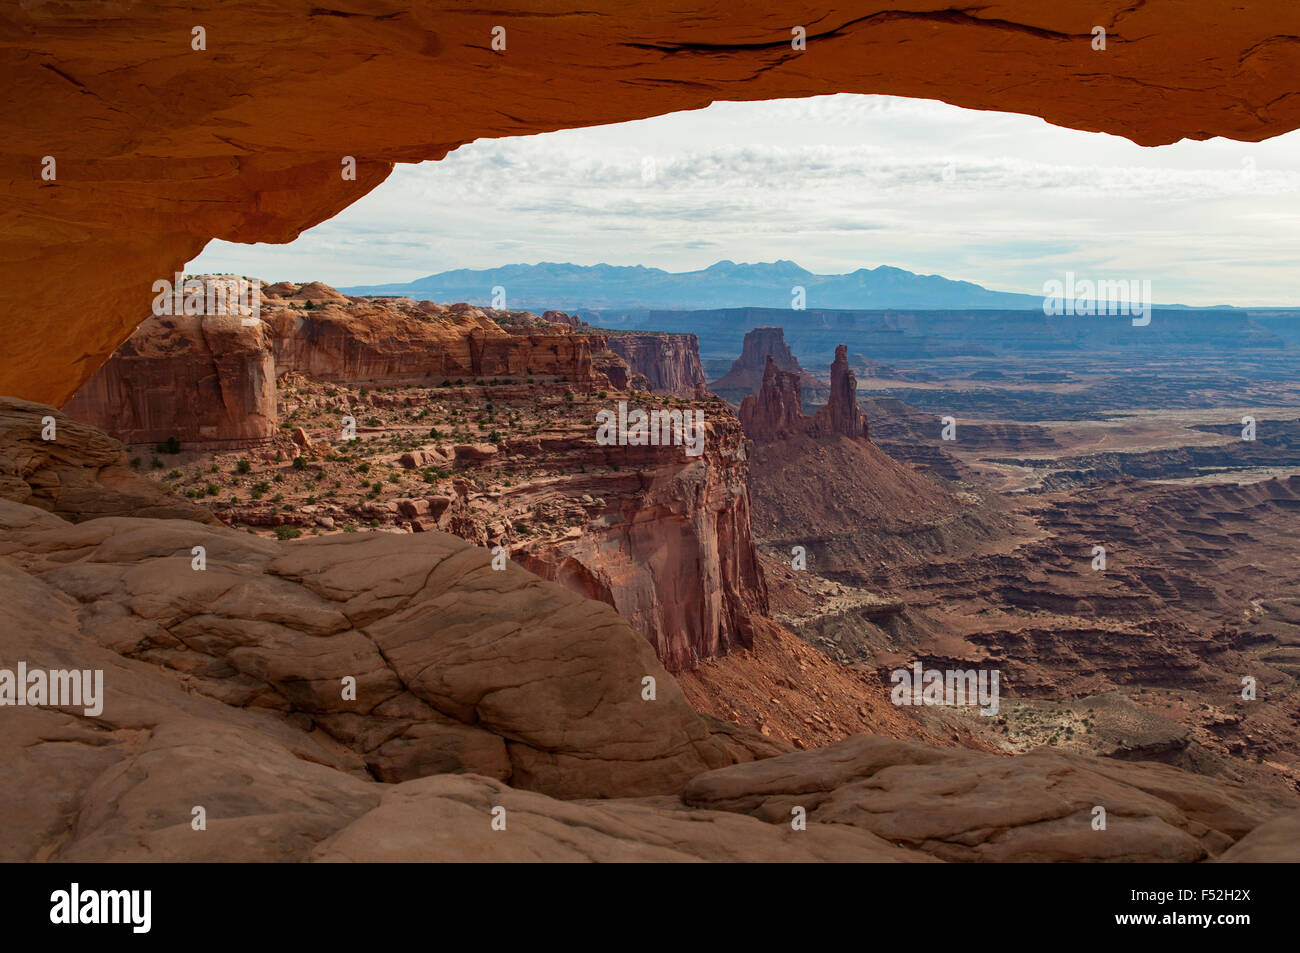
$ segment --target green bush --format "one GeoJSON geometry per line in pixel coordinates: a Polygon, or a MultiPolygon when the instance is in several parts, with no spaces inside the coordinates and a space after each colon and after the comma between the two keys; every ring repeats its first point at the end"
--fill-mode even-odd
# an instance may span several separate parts
{"type": "Polygon", "coordinates": [[[274,528],[275,535],[281,540],[287,540],[299,538],[302,534],[300,529],[286,525],[281,525],[274,528]]]}
{"type": "Polygon", "coordinates": [[[306,469],[308,464],[306,458],[297,455],[292,462],[292,466],[297,470],[301,471],[306,469]]]}
{"type": "Polygon", "coordinates": [[[180,445],[177,437],[171,436],[167,440],[156,445],[156,452],[160,454],[178,454],[180,451],[180,445]]]}
{"type": "Polygon", "coordinates": [[[245,459],[241,459],[237,461],[236,468],[236,472],[239,474],[246,474],[250,472],[251,468],[251,463],[245,459]]]}

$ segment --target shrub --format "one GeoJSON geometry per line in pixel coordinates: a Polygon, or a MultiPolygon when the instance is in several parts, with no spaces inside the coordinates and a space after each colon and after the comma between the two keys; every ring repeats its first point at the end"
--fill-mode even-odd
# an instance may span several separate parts
{"type": "Polygon", "coordinates": [[[237,461],[236,468],[236,472],[239,474],[246,474],[250,472],[251,468],[251,463],[245,459],[241,459],[237,461]]]}
{"type": "Polygon", "coordinates": [[[292,462],[292,466],[297,470],[301,471],[307,469],[307,459],[301,456],[296,456],[292,462]]]}
{"type": "Polygon", "coordinates": [[[160,454],[178,454],[180,451],[180,445],[177,437],[171,436],[165,441],[156,445],[156,452],[160,454]]]}
{"type": "Polygon", "coordinates": [[[281,540],[287,540],[299,538],[302,535],[301,530],[296,527],[285,525],[279,525],[274,528],[275,536],[281,540]]]}
{"type": "Polygon", "coordinates": [[[210,483],[205,487],[207,495],[216,497],[219,494],[220,488],[218,484],[210,483]]]}
{"type": "Polygon", "coordinates": [[[156,469],[160,469],[163,467],[163,463],[159,457],[155,455],[151,459],[151,468],[156,469]]]}

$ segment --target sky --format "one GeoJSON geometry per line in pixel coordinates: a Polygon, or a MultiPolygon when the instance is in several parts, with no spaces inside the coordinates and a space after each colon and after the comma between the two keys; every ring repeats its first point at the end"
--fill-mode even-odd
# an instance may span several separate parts
{"type": "Polygon", "coordinates": [[[673,271],[699,270],[723,258],[741,262],[792,260],[815,273],[836,274],[884,265],[974,282],[995,290],[1042,294],[1044,282],[1069,272],[1095,280],[1150,280],[1155,301],[1196,305],[1300,305],[1300,131],[1255,144],[1216,139],[1144,149],[1122,138],[1055,127],[1036,117],[964,109],[936,101],[844,94],[795,100],[719,104],[635,122],[471,143],[437,162],[398,166],[386,182],[352,206],[286,245],[211,243],[186,269],[340,286],[406,281],[441,271],[543,261],[648,266],[673,271]]]}

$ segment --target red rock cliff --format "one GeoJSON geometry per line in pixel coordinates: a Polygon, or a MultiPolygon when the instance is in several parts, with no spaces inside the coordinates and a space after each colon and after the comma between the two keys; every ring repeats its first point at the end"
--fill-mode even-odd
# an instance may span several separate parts
{"type": "Polygon", "coordinates": [[[644,377],[652,391],[682,397],[693,397],[707,385],[699,357],[698,340],[694,334],[676,334],[628,332],[608,333],[606,344],[607,348],[624,359],[633,373],[644,377]]]}
{"type": "Polygon", "coordinates": [[[688,457],[680,446],[598,446],[590,420],[577,423],[566,436],[509,441],[509,451],[494,465],[567,474],[561,486],[553,478],[522,482],[503,489],[497,504],[508,513],[532,513],[538,506],[559,507],[582,497],[597,501],[583,528],[550,538],[514,538],[512,557],[531,570],[583,594],[609,603],[654,645],[656,652],[670,672],[693,668],[701,660],[725,654],[734,645],[752,646],[754,618],[768,612],[768,594],[753,541],[748,490],[748,441],[738,421],[723,402],[714,399],[693,404],[704,416],[704,453],[688,457]]]}
{"type": "Polygon", "coordinates": [[[856,403],[856,378],[848,366],[846,345],[839,345],[831,369],[831,387],[829,400],[811,418],[802,413],[800,374],[779,370],[773,357],[768,357],[759,393],[746,396],[741,402],[739,416],[747,436],[759,443],[777,441],[799,433],[815,436],[838,434],[852,438],[869,439],[868,421],[856,403]]]}
{"type": "Polygon", "coordinates": [[[68,416],[98,428],[126,443],[156,443],[173,437],[190,446],[227,447],[252,445],[270,438],[277,426],[274,364],[265,327],[260,323],[246,327],[235,314],[149,317],[63,408],[68,416]]]}
{"type": "Polygon", "coordinates": [[[462,303],[448,307],[405,299],[362,299],[328,300],[309,309],[297,306],[301,289],[266,301],[263,314],[271,325],[277,375],[294,370],[316,379],[335,382],[410,383],[449,378],[564,376],[577,383],[593,380],[592,351],[603,346],[599,337],[576,333],[523,312],[487,312],[462,303]]]}

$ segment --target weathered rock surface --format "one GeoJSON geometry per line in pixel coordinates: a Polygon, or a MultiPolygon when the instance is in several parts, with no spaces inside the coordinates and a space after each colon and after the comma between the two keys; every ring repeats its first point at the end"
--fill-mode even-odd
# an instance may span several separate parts
{"type": "Polygon", "coordinates": [[[188,447],[229,447],[253,445],[267,440],[276,430],[277,420],[274,364],[265,327],[259,322],[246,326],[238,315],[150,316],[62,409],[71,417],[89,424],[126,443],[156,443],[175,437],[188,447]]]}
{"type": "Polygon", "coordinates": [[[1220,862],[1265,863],[1300,863],[1300,809],[1275,818],[1253,829],[1218,858],[1220,862]]]}
{"type": "MultiPolygon", "coordinates": [[[[1243,837],[1243,855],[1285,842],[1296,799],[1215,782],[1162,765],[1116,762],[1044,751],[1013,759],[869,736],[795,755],[757,734],[693,713],[646,643],[609,609],[514,568],[491,570],[486,552],[443,534],[334,536],[284,544],[189,520],[112,517],[72,524],[44,509],[0,499],[0,596],[8,613],[0,634],[0,658],[35,668],[103,671],[103,712],[88,715],[83,706],[5,707],[0,752],[0,859],[7,861],[759,860],[908,861],[955,859],[1204,859],[1243,837]],[[1107,806],[1109,830],[1090,831],[1091,806],[1107,806]],[[808,830],[791,830],[791,806],[808,808],[808,830]],[[656,679],[656,700],[643,701],[644,676],[656,679]],[[506,830],[491,829],[495,807],[505,808],[506,830]],[[206,569],[194,568],[194,545],[205,547],[206,569]],[[195,808],[202,808],[207,830],[194,830],[195,808]],[[356,679],[355,699],[342,690],[347,675],[356,679]]],[[[11,458],[36,452],[11,424],[1,445],[6,473],[21,471],[11,458]]],[[[13,402],[8,413],[34,416],[47,408],[13,402]]]]}
{"type": "Polygon", "coordinates": [[[606,334],[606,347],[624,359],[633,373],[645,378],[647,390],[691,399],[707,385],[699,356],[698,342],[695,335],[627,332],[612,332],[606,334]]]}
{"type": "Polygon", "coordinates": [[[700,809],[737,811],[774,823],[787,822],[795,806],[805,807],[809,821],[850,826],[876,833],[890,843],[953,861],[1198,861],[1218,856],[1246,833],[1294,807],[1294,798],[1207,779],[1159,764],[1110,761],[1040,749],[1015,758],[955,748],[941,748],[863,734],[828,747],[713,771],[691,780],[682,795],[686,804],[700,809]],[[1106,830],[1093,830],[1094,807],[1106,809],[1106,830]]]}
{"type": "Polygon", "coordinates": [[[0,397],[0,498],[28,505],[74,521],[106,516],[131,516],[190,519],[213,524],[218,521],[208,510],[175,497],[127,468],[127,456],[121,444],[94,428],[70,419],[55,408],[16,399],[0,397]],[[51,439],[41,437],[49,431],[51,439]]]}
{"type": "MultiPolygon", "coordinates": [[[[469,770],[511,779],[515,785],[567,797],[671,792],[706,766],[729,761],[739,748],[728,736],[716,740],[688,706],[647,645],[611,610],[513,567],[494,572],[487,552],[436,531],[410,536],[328,537],[281,546],[227,529],[182,521],[117,520],[13,529],[0,539],[0,553],[44,584],[43,599],[76,607],[80,633],[130,658],[155,665],[191,693],[263,713],[300,713],[382,779],[400,780],[429,770],[469,770]],[[643,677],[659,681],[657,702],[641,701],[643,677]],[[192,547],[206,549],[207,570],[192,569],[192,547]],[[356,679],[355,701],[344,696],[347,677],[356,679]]],[[[43,653],[34,640],[6,647],[5,657],[38,662],[43,653]]]]}
{"type": "Polygon", "coordinates": [[[694,666],[699,660],[725,654],[732,646],[753,644],[753,619],[767,612],[767,592],[751,534],[748,489],[748,442],[736,419],[720,400],[696,405],[703,417],[703,453],[687,457],[682,446],[603,446],[596,444],[591,419],[552,420],[553,426],[568,425],[546,437],[513,444],[498,466],[525,466],[536,473],[563,474],[563,478],[541,478],[504,488],[496,505],[513,518],[542,506],[577,514],[579,532],[566,532],[557,516],[555,527],[543,535],[510,535],[511,555],[532,571],[592,598],[608,602],[654,645],[660,659],[674,673],[694,666]]]}
{"type": "Polygon", "coordinates": [[[732,813],[684,810],[677,798],[626,799],[596,802],[565,802],[510,788],[500,782],[469,776],[443,776],[404,783],[386,791],[379,805],[318,846],[309,859],[327,862],[416,862],[427,861],[542,862],[934,862],[928,855],[897,847],[868,832],[817,823],[795,832],[789,824],[773,825],[732,813]],[[491,830],[491,810],[499,807],[505,810],[506,830],[491,830]]]}
{"type": "Polygon", "coordinates": [[[796,434],[807,433],[811,420],[802,413],[800,373],[780,370],[773,357],[768,354],[760,389],[757,394],[747,394],[741,402],[737,413],[747,436],[758,442],[770,442],[784,439],[796,434]]]}

